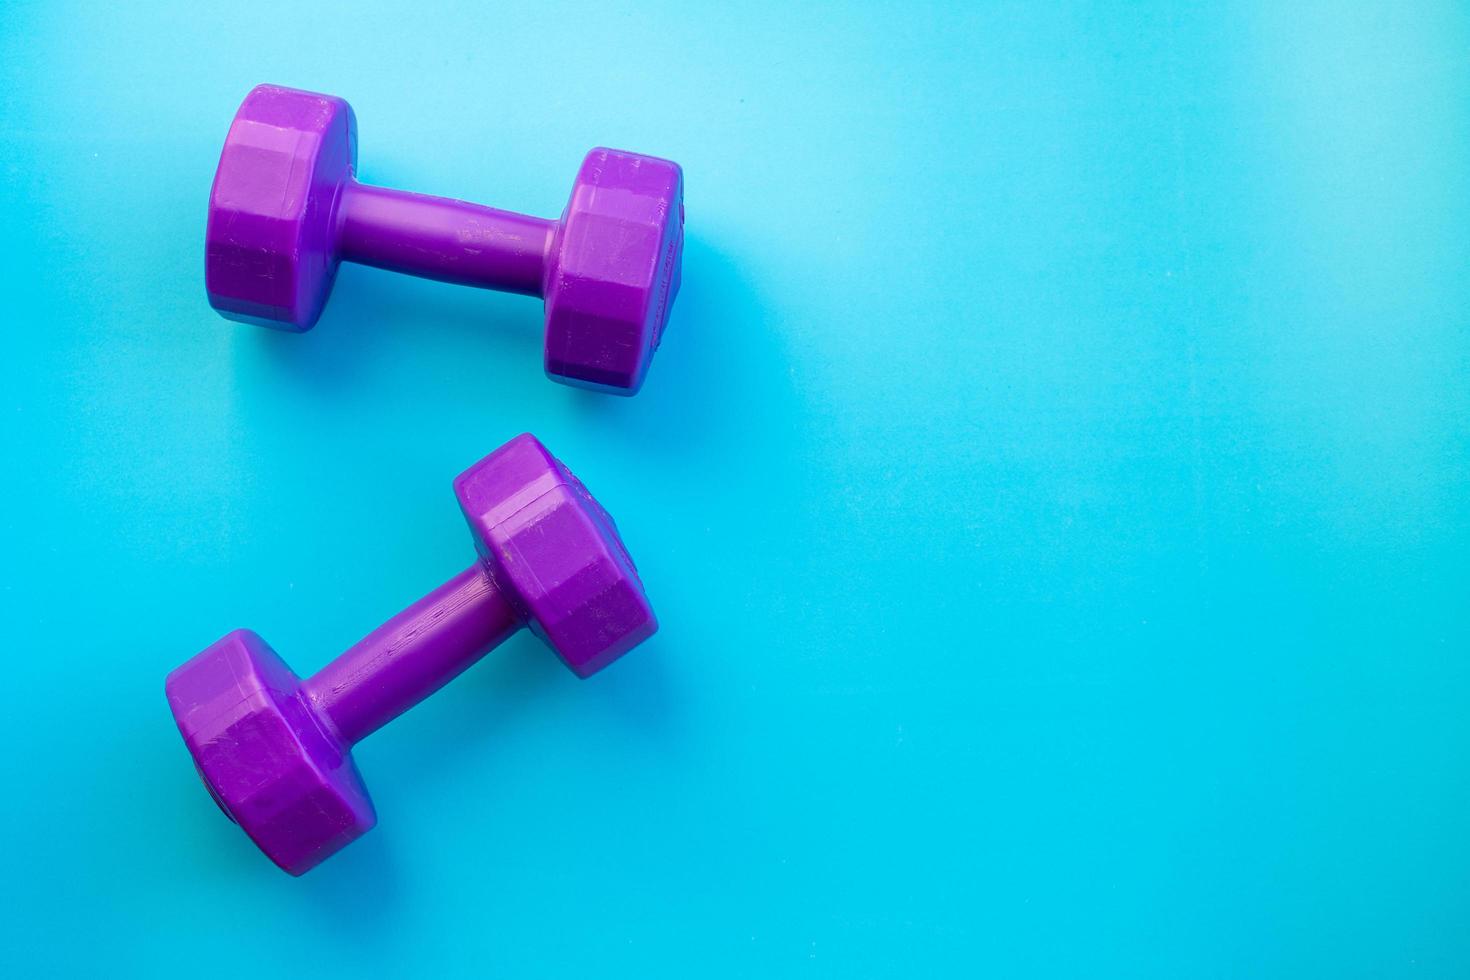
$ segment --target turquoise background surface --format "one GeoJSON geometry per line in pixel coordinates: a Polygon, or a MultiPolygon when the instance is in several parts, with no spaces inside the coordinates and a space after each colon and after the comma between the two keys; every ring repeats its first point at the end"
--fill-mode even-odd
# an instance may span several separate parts
{"type": "Polygon", "coordinates": [[[995,4],[584,4],[0,3],[0,245],[5,353],[0,359],[0,615],[5,623],[3,972],[11,976],[1470,977],[1470,9],[1461,3],[995,4]],[[471,559],[449,482],[462,468],[524,429],[566,458],[617,517],[661,616],[662,632],[607,673],[581,683],[525,635],[357,750],[380,827],[302,880],[281,874],[220,816],[198,783],[162,698],[164,673],[233,627],[251,626],[307,673],[471,559]],[[676,158],[687,170],[684,288],[644,393],[625,401],[563,388],[541,376],[538,303],[348,267],[317,330],[297,337],[224,322],[205,303],[201,271],[206,195],[231,113],[261,80],[344,95],[358,110],[364,179],[547,215],[559,214],[582,153],[601,143],[676,158]]]}

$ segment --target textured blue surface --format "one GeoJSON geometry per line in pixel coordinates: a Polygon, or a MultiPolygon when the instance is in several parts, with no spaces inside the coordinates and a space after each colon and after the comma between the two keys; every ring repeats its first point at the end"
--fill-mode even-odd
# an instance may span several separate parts
{"type": "Polygon", "coordinates": [[[275,975],[1337,977],[1470,975],[1470,285],[1470,10],[1458,3],[1040,4],[638,5],[391,5],[10,3],[0,4],[0,244],[5,352],[0,359],[0,615],[5,625],[3,958],[7,975],[275,975]],[[471,558],[449,483],[462,466],[527,428],[567,459],[617,516],[664,621],[660,636],[603,676],[580,683],[524,636],[358,750],[380,827],[303,880],[283,876],[219,815],[197,783],[161,696],[164,673],[232,626],[255,628],[307,672],[471,558]],[[541,377],[537,303],[347,267],[319,329],[297,337],[229,324],[208,309],[201,284],[204,201],[231,112],[259,80],[342,94],[358,109],[365,179],[554,215],[583,151],[599,142],[672,157],[686,166],[689,222],[683,293],[645,392],[631,402],[576,392],[541,377]]]}

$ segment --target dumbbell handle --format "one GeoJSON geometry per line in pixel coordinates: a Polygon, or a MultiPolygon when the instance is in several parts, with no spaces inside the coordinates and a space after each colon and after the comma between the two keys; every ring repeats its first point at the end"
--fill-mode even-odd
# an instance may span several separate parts
{"type": "Polygon", "coordinates": [[[302,690],[321,716],[329,721],[344,745],[354,744],[442,687],[523,626],[525,622],[493,580],[487,568],[479,561],[386,622],[302,684],[302,690]]]}
{"type": "Polygon", "coordinates": [[[344,260],[440,281],[538,296],[543,292],[543,274],[557,223],[466,202],[395,190],[349,181],[342,189],[338,207],[338,254],[344,260]]]}

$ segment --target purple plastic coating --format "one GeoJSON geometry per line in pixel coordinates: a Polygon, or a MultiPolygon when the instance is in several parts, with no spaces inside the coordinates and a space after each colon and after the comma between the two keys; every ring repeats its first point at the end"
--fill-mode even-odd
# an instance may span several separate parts
{"type": "Polygon", "coordinates": [[[523,622],[482,563],[477,563],[398,614],[309,679],[301,689],[344,746],[353,745],[443,686],[520,628],[523,622]]]}
{"type": "Polygon", "coordinates": [[[165,685],[170,708],[205,785],[222,810],[279,866],[293,874],[302,874],[374,826],[376,813],[349,751],[353,745],[447,683],[524,625],[532,628],[582,678],[596,672],[654,633],[658,624],[611,519],[574,476],[532,436],[522,434],[458,476],[454,487],[479,552],[475,564],[404,610],[310,678],[301,680],[256,633],[236,629],[169,674],[165,685]]]}
{"type": "Polygon", "coordinates": [[[206,240],[206,287],[212,305],[227,317],[297,331],[309,329],[319,318],[342,260],[436,280],[543,297],[545,304],[544,368],[556,381],[631,395],[641,386],[679,287],[683,237],[683,179],[677,163],[602,147],[589,152],[577,174],[569,203],[559,220],[551,221],[459,201],[370,186],[356,181],[356,124],[352,108],[340,98],[262,84],[247,94],[227,135],[211,194],[206,240]]]}
{"type": "Polygon", "coordinates": [[[536,296],[543,294],[543,277],[556,232],[555,222],[452,200],[353,183],[343,188],[338,256],[343,260],[431,279],[536,296]]]}

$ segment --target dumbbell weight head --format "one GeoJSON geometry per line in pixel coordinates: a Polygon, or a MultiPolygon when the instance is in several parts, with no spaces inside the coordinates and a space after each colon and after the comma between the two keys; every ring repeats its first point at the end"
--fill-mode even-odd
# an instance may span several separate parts
{"type": "Polygon", "coordinates": [[[585,678],[600,670],[656,631],[657,623],[638,576],[611,518],[570,471],[533,437],[523,434],[455,478],[454,489],[479,554],[527,622],[577,676],[585,678]]]}
{"type": "Polygon", "coordinates": [[[343,99],[260,85],[247,94],[229,129],[212,186],[206,230],[206,290],[212,306],[229,318],[292,331],[306,331],[316,323],[330,293],[337,269],[336,209],[342,190],[352,179],[356,164],[356,123],[352,109],[343,99]]]}
{"type": "MultiPolygon", "coordinates": [[[[309,694],[308,687],[257,634],[237,629],[170,673],[165,688],[172,713],[203,781],[218,805],[276,864],[295,875],[303,873],[371,828],[376,821],[373,805],[349,751],[356,736],[343,732],[309,694]]],[[[597,671],[652,634],[658,626],[635,570],[608,515],[568,470],[531,436],[520,436],[469,469],[455,481],[455,489],[485,569],[516,612],[581,677],[597,671]]],[[[459,611],[452,604],[445,619],[459,611]]]]}
{"type": "Polygon", "coordinates": [[[548,375],[573,384],[632,394],[640,388],[666,325],[669,309],[679,289],[683,239],[682,175],[677,163],[598,147],[586,156],[577,174],[569,203],[558,226],[545,288],[544,366],[548,375]]]}
{"type": "Polygon", "coordinates": [[[241,827],[260,849],[281,868],[299,876],[376,825],[375,808],[350,753],[350,749],[316,713],[296,674],[256,633],[236,629],[169,674],[165,687],[171,710],[204,785],[225,816],[241,827]]]}
{"type": "MultiPolygon", "coordinates": [[[[354,183],[357,143],[355,115],[346,100],[264,84],[247,94],[229,130],[212,189],[206,237],[206,287],[211,304],[227,317],[293,331],[310,330],[321,314],[338,269],[343,200],[354,183]]],[[[631,394],[639,388],[662,335],[680,280],[683,237],[682,170],[671,161],[599,147],[588,153],[579,169],[568,205],[552,230],[538,288],[545,301],[544,366],[549,376],[567,383],[631,394]]]]}

